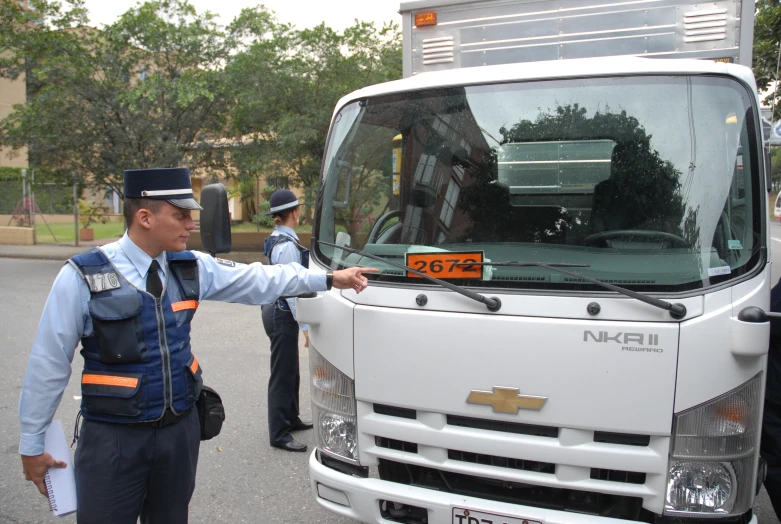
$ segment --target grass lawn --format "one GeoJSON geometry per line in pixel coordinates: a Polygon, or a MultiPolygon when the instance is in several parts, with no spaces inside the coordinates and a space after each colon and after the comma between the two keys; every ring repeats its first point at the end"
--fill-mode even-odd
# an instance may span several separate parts
{"type": "MultiPolygon", "coordinates": [[[[91,226],[94,230],[94,236],[95,240],[110,238],[119,238],[124,232],[124,225],[120,222],[111,222],[104,224],[92,224],[91,226]]],[[[74,243],[74,229],[73,224],[48,224],[56,237],[56,242],[61,242],[74,243]]],[[[36,225],[36,233],[38,243],[54,243],[55,241],[46,225],[38,218],[36,225]]],[[[251,223],[243,223],[231,226],[232,232],[258,232],[256,225],[251,223]]],[[[311,232],[311,225],[307,225],[296,228],[296,232],[311,232]]],[[[272,228],[263,228],[259,231],[269,233],[274,229],[272,228]]]]}
{"type": "MultiPolygon", "coordinates": [[[[54,243],[55,241],[49,229],[54,233],[57,242],[74,242],[74,224],[49,224],[49,228],[36,216],[36,235],[38,243],[54,243]]],[[[90,225],[94,230],[94,236],[95,240],[120,237],[124,232],[124,224],[121,222],[111,222],[104,224],[99,223],[90,225]]]]}
{"type": "MultiPolygon", "coordinates": [[[[258,228],[255,224],[248,222],[242,222],[244,223],[233,225],[231,227],[231,232],[258,232],[258,228]]],[[[306,225],[300,226],[294,231],[307,233],[311,232],[311,225],[306,225]]],[[[261,225],[260,232],[269,233],[273,231],[273,227],[262,227],[261,225]]]]}

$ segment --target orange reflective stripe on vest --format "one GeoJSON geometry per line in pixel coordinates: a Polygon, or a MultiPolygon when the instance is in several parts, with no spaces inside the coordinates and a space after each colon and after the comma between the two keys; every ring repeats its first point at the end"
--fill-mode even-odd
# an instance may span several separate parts
{"type": "Polygon", "coordinates": [[[199,365],[197,359],[198,358],[193,357],[193,362],[191,366],[190,367],[191,372],[194,374],[196,373],[199,367],[199,365]]]}
{"type": "Polygon", "coordinates": [[[136,388],[138,384],[138,378],[127,377],[111,376],[88,374],[84,374],[82,377],[82,384],[88,384],[101,385],[125,387],[132,388],[136,388]]]}
{"type": "Polygon", "coordinates": [[[176,312],[183,310],[190,309],[197,309],[198,305],[198,301],[192,300],[188,300],[186,301],[182,301],[174,303],[173,302],[171,306],[173,311],[176,312]]]}

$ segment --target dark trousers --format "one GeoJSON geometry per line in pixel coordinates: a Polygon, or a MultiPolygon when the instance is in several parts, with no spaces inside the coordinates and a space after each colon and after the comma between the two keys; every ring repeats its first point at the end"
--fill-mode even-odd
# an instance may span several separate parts
{"type": "Polygon", "coordinates": [[[299,327],[290,311],[283,311],[274,304],[262,307],[264,328],[271,341],[270,377],[268,388],[268,413],[269,435],[271,443],[282,443],[292,440],[290,433],[291,425],[297,421],[299,416],[299,390],[300,382],[298,344],[299,340],[299,327]]]}
{"type": "Polygon", "coordinates": [[[83,420],[74,465],[77,490],[77,520],[79,524],[136,524],[139,516],[142,524],[183,524],[188,522],[188,506],[194,490],[200,440],[200,426],[196,409],[178,422],[162,428],[140,427],[83,420]]]}
{"type": "Polygon", "coordinates": [[[764,484],[776,515],[781,517],[781,406],[777,405],[772,399],[766,399],[764,410],[761,440],[761,455],[767,462],[767,473],[764,484]]]}

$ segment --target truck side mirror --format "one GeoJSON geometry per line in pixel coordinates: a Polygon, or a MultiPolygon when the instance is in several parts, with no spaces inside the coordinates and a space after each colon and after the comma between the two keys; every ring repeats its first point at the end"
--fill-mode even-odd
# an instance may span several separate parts
{"type": "Polygon", "coordinates": [[[764,149],[765,160],[766,178],[767,192],[770,193],[772,189],[772,172],[771,159],[770,148],[766,146],[764,149]]]}
{"type": "Polygon", "coordinates": [[[201,236],[204,249],[213,256],[218,253],[229,253],[231,249],[231,234],[227,195],[226,189],[221,183],[206,185],[201,192],[201,205],[203,209],[201,213],[201,236]]]}

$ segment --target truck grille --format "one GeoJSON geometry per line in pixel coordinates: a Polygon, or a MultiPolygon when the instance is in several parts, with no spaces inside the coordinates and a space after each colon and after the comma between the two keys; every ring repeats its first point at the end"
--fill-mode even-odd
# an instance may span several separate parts
{"type": "Polygon", "coordinates": [[[558,438],[558,428],[552,427],[531,425],[490,420],[447,415],[447,424],[455,426],[493,431],[538,436],[552,438],[558,438]]]}
{"type": "Polygon", "coordinates": [[[427,412],[358,401],[359,450],[379,461],[381,478],[388,481],[511,503],[636,520],[642,508],[660,514],[663,508],[670,437],[583,430],[427,412]]]}
{"type": "Polygon", "coordinates": [[[416,454],[418,450],[417,444],[404,441],[377,436],[375,439],[375,444],[379,447],[416,454]]]}
{"type": "Polygon", "coordinates": [[[594,442],[596,442],[622,445],[641,446],[648,446],[650,442],[650,436],[646,435],[625,434],[604,432],[594,432],[594,442]]]}
{"type": "Polygon", "coordinates": [[[591,470],[591,477],[592,479],[635,484],[644,484],[646,480],[646,473],[641,473],[593,468],[591,470]]]}
{"type": "Polygon", "coordinates": [[[492,479],[473,475],[450,472],[383,459],[380,459],[378,468],[381,479],[392,482],[466,496],[475,497],[502,502],[563,511],[567,511],[630,520],[639,520],[642,509],[642,498],[538,486],[492,479]]]}
{"type": "Polygon", "coordinates": [[[375,413],[391,416],[412,419],[416,419],[416,411],[411,409],[385,405],[375,403],[373,406],[375,413]]]}
{"type": "Polygon", "coordinates": [[[448,450],[448,458],[452,460],[493,466],[507,468],[551,474],[555,474],[555,464],[533,461],[508,458],[489,455],[466,452],[455,450],[448,450]]]}

